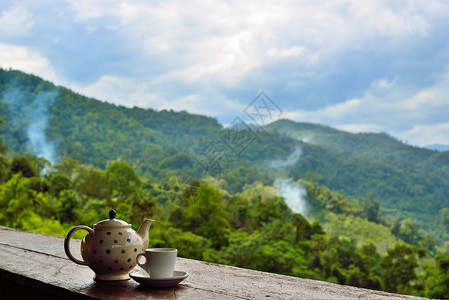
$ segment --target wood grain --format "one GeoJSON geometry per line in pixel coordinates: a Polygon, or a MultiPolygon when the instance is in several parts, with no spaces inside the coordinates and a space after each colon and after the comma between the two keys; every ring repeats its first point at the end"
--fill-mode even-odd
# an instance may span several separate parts
{"type": "MultiPolygon", "coordinates": [[[[421,299],[417,297],[394,294],[317,281],[238,268],[182,258],[177,259],[176,270],[189,272],[190,276],[177,287],[165,288],[149,288],[143,287],[133,280],[110,282],[93,282],[94,273],[88,267],[75,264],[66,257],[63,247],[64,238],[21,231],[0,226],[0,289],[2,295],[6,295],[8,299],[34,298],[57,299],[219,299],[403,299],[421,299]]],[[[73,240],[71,247],[75,255],[79,253],[80,241],[73,240]]]]}

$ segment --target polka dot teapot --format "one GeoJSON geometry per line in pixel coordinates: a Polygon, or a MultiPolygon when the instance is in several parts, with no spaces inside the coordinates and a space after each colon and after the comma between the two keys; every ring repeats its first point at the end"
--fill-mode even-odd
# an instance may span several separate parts
{"type": "Polygon", "coordinates": [[[116,214],[115,210],[109,210],[109,219],[103,220],[95,224],[93,229],[84,225],[80,225],[76,226],[69,231],[66,237],[64,244],[65,251],[70,260],[78,264],[89,266],[95,273],[94,280],[103,280],[107,281],[116,280],[125,280],[129,279],[129,273],[136,265],[136,258],[138,254],[144,252],[149,244],[149,229],[154,220],[148,219],[144,220],[139,229],[135,232],[131,227],[131,225],[121,220],[115,219],[116,214]],[[81,255],[84,260],[79,260],[72,255],[70,249],[70,241],[73,234],[79,230],[85,230],[88,232],[83,239],[81,243],[81,255]]]}

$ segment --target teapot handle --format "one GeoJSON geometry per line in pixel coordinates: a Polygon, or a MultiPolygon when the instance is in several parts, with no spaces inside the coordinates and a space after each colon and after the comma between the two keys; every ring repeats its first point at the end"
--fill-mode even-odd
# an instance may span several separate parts
{"type": "Polygon", "coordinates": [[[65,239],[64,244],[64,248],[65,252],[69,259],[78,264],[83,265],[88,265],[88,262],[76,259],[71,253],[70,250],[69,244],[72,236],[76,231],[84,229],[90,233],[91,233],[95,232],[90,227],[83,225],[80,225],[76,226],[69,231],[65,239]]]}

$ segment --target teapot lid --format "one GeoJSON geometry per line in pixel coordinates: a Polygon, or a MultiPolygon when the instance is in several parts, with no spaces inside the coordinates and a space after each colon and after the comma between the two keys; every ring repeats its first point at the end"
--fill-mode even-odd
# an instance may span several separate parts
{"type": "Polygon", "coordinates": [[[112,208],[109,212],[109,219],[107,219],[97,222],[99,223],[94,224],[94,228],[109,227],[111,226],[116,227],[131,227],[131,225],[124,221],[123,220],[115,219],[116,213],[117,212],[113,209],[112,208]]]}

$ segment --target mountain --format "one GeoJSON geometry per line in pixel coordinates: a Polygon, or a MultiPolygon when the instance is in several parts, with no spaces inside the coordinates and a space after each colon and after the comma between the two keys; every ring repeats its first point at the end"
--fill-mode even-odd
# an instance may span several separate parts
{"type": "Polygon", "coordinates": [[[428,144],[430,145],[426,145],[425,148],[432,150],[436,150],[441,152],[445,151],[449,151],[449,145],[439,144],[428,144]]]}
{"type": "Polygon", "coordinates": [[[407,145],[385,133],[349,133],[326,126],[308,123],[301,123],[288,120],[279,120],[267,126],[270,130],[287,135],[301,141],[311,144],[327,146],[340,150],[361,155],[365,155],[380,161],[400,161],[413,163],[436,164],[441,158],[441,154],[434,150],[407,145]]]}
{"type": "Polygon", "coordinates": [[[234,193],[242,190],[245,185],[258,181],[271,186],[277,178],[307,179],[326,186],[347,196],[355,203],[361,198],[372,197],[380,201],[381,212],[388,218],[395,216],[400,219],[411,218],[418,221],[422,227],[440,234],[438,212],[449,205],[449,153],[435,151],[407,145],[385,134],[362,133],[358,134],[349,133],[321,125],[280,120],[262,129],[241,131],[245,135],[237,147],[235,132],[225,130],[214,118],[183,112],[123,107],[89,98],[31,75],[18,71],[0,69],[0,116],[5,122],[0,131],[11,153],[20,154],[28,153],[43,157],[54,163],[67,156],[103,169],[116,160],[126,161],[144,178],[158,182],[170,177],[183,175],[198,177],[205,175],[205,171],[226,181],[227,190],[234,193]]]}
{"type": "Polygon", "coordinates": [[[449,217],[446,155],[442,153],[408,146],[384,134],[355,135],[320,125],[280,120],[264,128],[240,126],[225,129],[213,118],[181,112],[122,107],[89,98],[31,75],[16,71],[0,70],[0,132],[10,150],[0,140],[0,225],[44,233],[64,236],[75,224],[94,224],[110,209],[116,209],[118,218],[137,224],[144,218],[150,217],[158,221],[151,232],[151,247],[177,247],[183,257],[277,273],[399,293],[411,293],[422,296],[443,298],[447,296],[445,281],[447,270],[444,266],[449,257],[439,252],[447,249],[442,240],[448,239],[449,217]],[[439,237],[438,243],[431,235],[439,237]]]}
{"type": "Polygon", "coordinates": [[[449,175],[449,153],[441,152],[407,145],[384,133],[349,133],[326,126],[307,123],[300,123],[287,120],[280,120],[268,125],[270,131],[291,137],[303,143],[303,154],[301,158],[290,171],[296,178],[303,177],[306,173],[311,173],[319,183],[353,198],[365,197],[369,195],[381,201],[381,209],[384,215],[391,217],[395,216],[412,218],[431,228],[438,226],[438,212],[443,208],[448,206],[447,179],[449,175]]]}
{"type": "Polygon", "coordinates": [[[250,162],[262,165],[265,160],[287,156],[295,147],[297,143],[294,139],[262,131],[257,133],[251,131],[251,142],[237,153],[225,141],[228,136],[216,119],[184,112],[164,111],[155,111],[151,109],[127,108],[103,102],[80,95],[63,87],[56,86],[35,76],[18,71],[0,70],[0,115],[6,123],[0,128],[0,132],[9,148],[10,152],[18,154],[30,153],[39,156],[43,156],[52,162],[57,161],[64,157],[71,157],[82,162],[104,168],[114,160],[120,159],[133,165],[141,175],[158,180],[184,171],[199,177],[207,166],[206,154],[211,154],[210,149],[216,149],[221,158],[226,158],[225,164],[229,166],[224,175],[230,182],[230,188],[235,190],[241,188],[245,183],[243,177],[249,177],[267,182],[263,172],[257,172],[258,167],[248,168],[244,167],[250,162]]]}

